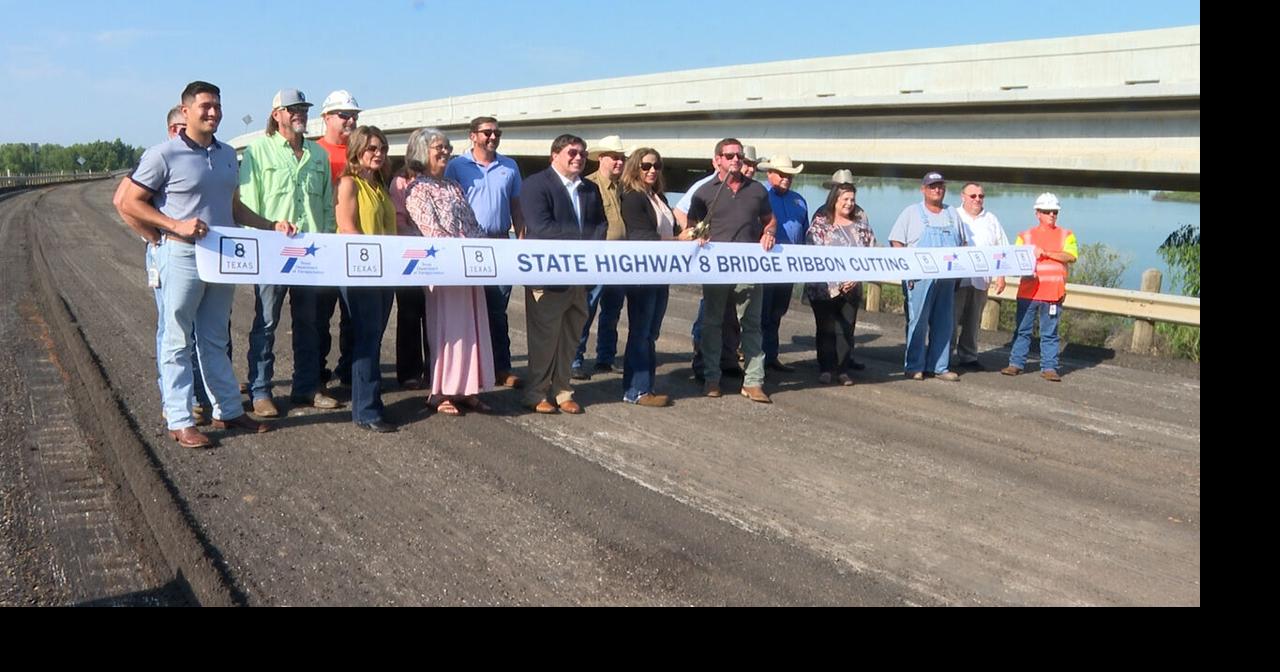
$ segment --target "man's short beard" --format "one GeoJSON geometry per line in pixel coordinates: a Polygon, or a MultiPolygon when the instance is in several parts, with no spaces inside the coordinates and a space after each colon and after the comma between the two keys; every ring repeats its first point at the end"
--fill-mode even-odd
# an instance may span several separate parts
{"type": "Polygon", "coordinates": [[[302,122],[293,122],[290,127],[293,132],[298,135],[305,135],[306,129],[306,124],[302,122]]]}

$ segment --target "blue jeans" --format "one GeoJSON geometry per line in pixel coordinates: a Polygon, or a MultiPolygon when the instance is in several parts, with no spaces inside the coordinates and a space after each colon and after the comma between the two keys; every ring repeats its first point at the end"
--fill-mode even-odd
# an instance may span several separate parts
{"type": "Polygon", "coordinates": [[[788,283],[764,285],[761,317],[762,347],[766,362],[777,362],[779,355],[779,331],[782,318],[787,313],[792,296],[792,284],[788,283]]]}
{"type": "Polygon", "coordinates": [[[512,290],[512,286],[486,285],[484,289],[490,330],[491,343],[494,360],[494,370],[497,375],[511,370],[511,349],[507,311],[512,290]]]}
{"type": "Polygon", "coordinates": [[[394,294],[393,290],[375,287],[345,287],[340,290],[351,316],[353,337],[352,386],[352,418],[355,423],[369,423],[382,421],[384,408],[381,396],[381,343],[391,310],[394,294]]]}
{"type": "Polygon", "coordinates": [[[916,280],[912,288],[903,287],[907,297],[908,321],[904,370],[909,374],[929,370],[935,373],[942,373],[949,370],[950,343],[955,324],[954,319],[954,300],[956,280],[916,280]]]}
{"type": "Polygon", "coordinates": [[[705,307],[701,342],[705,380],[710,383],[718,383],[722,373],[720,364],[724,315],[727,305],[735,305],[741,332],[741,343],[745,360],[744,386],[761,386],[764,381],[764,357],[761,345],[760,320],[763,286],[759,284],[740,284],[736,285],[703,285],[705,307]]]}
{"type": "Polygon", "coordinates": [[[317,328],[317,299],[324,288],[277,285],[256,285],[255,290],[255,314],[250,334],[247,358],[250,392],[253,400],[271,398],[275,359],[274,349],[276,332],[284,299],[287,293],[290,297],[293,338],[292,342],[294,365],[291,396],[312,396],[320,389],[319,335],[317,328]]]}
{"type": "Polygon", "coordinates": [[[1034,326],[1038,316],[1040,332],[1040,351],[1041,371],[1058,369],[1059,340],[1058,329],[1061,316],[1061,302],[1048,302],[1019,298],[1017,302],[1016,319],[1016,330],[1010,356],[1010,364],[1020,369],[1025,369],[1034,326]]]}
{"type": "Polygon", "coordinates": [[[634,402],[643,394],[653,393],[657,362],[656,343],[666,311],[670,289],[664,285],[638,285],[625,288],[629,332],[624,354],[623,388],[625,401],[634,402]]]}
{"type": "Polygon", "coordinates": [[[597,285],[591,289],[588,295],[587,316],[572,364],[573,368],[582,367],[592,322],[599,308],[599,319],[597,329],[596,360],[597,364],[613,364],[616,357],[618,336],[617,327],[626,294],[626,286],[613,286],[597,285]]]}
{"type": "Polygon", "coordinates": [[[195,425],[191,413],[194,363],[190,352],[193,337],[204,375],[203,384],[212,402],[214,419],[231,420],[244,414],[239,389],[227,352],[229,337],[229,319],[235,285],[206,283],[198,278],[194,246],[169,239],[155,251],[161,280],[163,335],[159,352],[163,402],[169,430],[176,430],[195,425]]]}
{"type": "Polygon", "coordinates": [[[339,288],[334,287],[318,288],[316,303],[316,327],[318,338],[318,364],[322,383],[327,382],[335,375],[341,383],[350,385],[351,377],[352,329],[351,320],[346,303],[340,300],[339,288]],[[339,310],[339,356],[335,370],[331,372],[327,368],[327,358],[332,346],[332,339],[330,326],[335,307],[339,310]]]}

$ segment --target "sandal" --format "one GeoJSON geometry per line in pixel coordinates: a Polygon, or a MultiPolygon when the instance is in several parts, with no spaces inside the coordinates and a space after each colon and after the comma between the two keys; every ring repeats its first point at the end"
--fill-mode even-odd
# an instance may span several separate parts
{"type": "Polygon", "coordinates": [[[492,412],[492,408],[475,395],[462,397],[459,401],[467,410],[479,413],[488,413],[492,412]]]}
{"type": "Polygon", "coordinates": [[[450,398],[445,398],[434,404],[435,411],[446,416],[460,417],[464,415],[463,410],[456,405],[450,398]]]}

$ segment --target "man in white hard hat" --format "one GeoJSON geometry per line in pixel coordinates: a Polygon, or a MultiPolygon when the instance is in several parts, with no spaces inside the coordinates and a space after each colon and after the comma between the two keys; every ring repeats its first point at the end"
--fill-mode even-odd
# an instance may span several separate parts
{"type": "MultiPolygon", "coordinates": [[[[353,96],[347,90],[334,90],[322,102],[323,136],[315,142],[327,152],[331,170],[331,177],[336,192],[336,186],[346,168],[348,139],[358,125],[359,115],[362,110],[353,96]]],[[[335,307],[339,308],[339,358],[336,369],[336,376],[341,384],[349,385],[351,381],[353,334],[347,306],[341,300],[338,288],[321,288],[318,293],[316,322],[320,333],[318,347],[321,379],[326,384],[334,374],[327,367],[327,358],[332,346],[330,323],[335,307]]]]}
{"type": "Polygon", "coordinates": [[[1015,245],[1034,244],[1036,261],[1035,275],[1021,278],[1018,290],[1015,336],[1010,355],[1009,365],[1000,372],[1015,377],[1025,369],[1034,323],[1039,320],[1041,377],[1052,382],[1060,382],[1058,354],[1059,344],[1058,329],[1069,266],[1078,259],[1078,245],[1074,232],[1057,226],[1061,207],[1057,196],[1046,191],[1036,199],[1034,206],[1038,226],[1019,233],[1015,245]]]}

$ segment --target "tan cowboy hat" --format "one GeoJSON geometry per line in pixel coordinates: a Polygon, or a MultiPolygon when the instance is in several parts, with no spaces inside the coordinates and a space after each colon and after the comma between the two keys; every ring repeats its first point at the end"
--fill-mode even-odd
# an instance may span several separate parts
{"type": "Polygon", "coordinates": [[[841,184],[855,184],[853,173],[848,169],[840,169],[835,172],[830,179],[823,183],[821,187],[829,189],[841,184]]]}
{"type": "Polygon", "coordinates": [[[790,156],[784,154],[772,157],[767,161],[762,161],[758,166],[758,170],[765,171],[775,170],[793,176],[801,173],[804,169],[804,164],[794,165],[790,156]]]}
{"type": "Polygon", "coordinates": [[[600,142],[588,151],[588,158],[592,160],[597,160],[602,153],[616,153],[621,154],[625,157],[628,153],[622,143],[620,136],[616,135],[610,135],[601,139],[600,142]]]}

